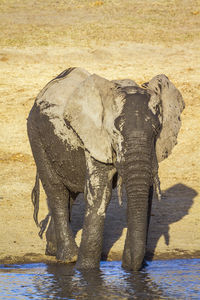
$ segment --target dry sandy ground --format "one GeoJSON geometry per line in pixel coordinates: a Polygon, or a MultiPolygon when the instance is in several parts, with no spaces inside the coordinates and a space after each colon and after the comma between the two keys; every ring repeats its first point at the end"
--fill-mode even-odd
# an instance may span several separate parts
{"type": "MultiPolygon", "coordinates": [[[[23,1],[1,0],[0,8],[0,139],[0,263],[53,260],[44,256],[45,240],[40,240],[37,229],[32,218],[33,210],[30,195],[34,182],[35,168],[26,133],[26,119],[37,94],[46,83],[69,66],[79,66],[109,79],[131,78],[140,84],[161,73],[165,73],[180,90],[186,102],[186,107],[182,116],[182,126],[178,140],[178,144],[169,158],[160,164],[160,175],[163,197],[161,201],[154,200],[148,248],[150,258],[185,257],[200,256],[200,97],[200,1],[116,1],[56,1],[23,1]]],[[[110,259],[120,259],[126,230],[125,214],[126,202],[120,209],[115,192],[106,221],[103,257],[110,259]]],[[[83,201],[81,197],[74,206],[73,229],[80,241],[80,231],[83,214],[83,201]],[[81,209],[81,217],[79,222],[79,213],[81,209]]],[[[44,217],[47,211],[44,193],[42,191],[40,206],[40,220],[44,217]]]]}

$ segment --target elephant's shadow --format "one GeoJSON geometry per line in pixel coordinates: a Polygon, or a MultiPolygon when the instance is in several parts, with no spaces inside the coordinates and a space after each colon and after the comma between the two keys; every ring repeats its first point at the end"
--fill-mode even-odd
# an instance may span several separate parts
{"type": "Polygon", "coordinates": [[[189,210],[192,206],[194,199],[198,193],[193,189],[183,184],[180,183],[173,186],[162,193],[162,199],[160,202],[155,196],[153,200],[151,221],[149,230],[146,259],[152,260],[154,256],[155,250],[159,240],[163,235],[166,246],[170,245],[170,233],[169,235],[170,228],[170,224],[177,222],[181,219],[188,214],[189,210]]]}
{"type": "MultiPolygon", "coordinates": [[[[161,236],[163,235],[166,245],[170,245],[169,225],[180,220],[187,215],[189,210],[193,204],[193,200],[197,193],[195,190],[181,183],[173,186],[162,193],[162,199],[159,201],[155,195],[153,202],[151,215],[151,219],[148,237],[147,252],[147,259],[153,259],[157,244],[161,236]]],[[[110,251],[114,244],[118,241],[122,234],[123,229],[127,227],[126,218],[126,196],[123,197],[123,205],[119,206],[117,195],[116,188],[113,192],[112,198],[107,211],[105,223],[104,236],[104,241],[102,259],[106,260],[110,251]]],[[[83,196],[79,196],[73,206],[72,217],[72,228],[75,234],[82,228],[84,216],[84,211],[85,207],[84,203],[83,196]]],[[[114,253],[114,259],[121,259],[123,247],[119,242],[119,248],[115,250],[119,253],[114,253]]]]}

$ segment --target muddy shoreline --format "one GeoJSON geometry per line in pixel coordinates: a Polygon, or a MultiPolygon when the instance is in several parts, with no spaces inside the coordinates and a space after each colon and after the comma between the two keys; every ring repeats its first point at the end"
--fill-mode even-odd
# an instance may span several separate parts
{"type": "MultiPolygon", "coordinates": [[[[17,256],[11,255],[3,257],[0,258],[0,264],[4,265],[21,264],[38,263],[55,264],[59,264],[62,262],[58,262],[55,258],[56,257],[48,256],[44,254],[27,253],[22,256],[17,256]]],[[[154,256],[153,260],[162,260],[181,259],[189,259],[200,258],[200,251],[190,252],[186,253],[183,251],[175,251],[171,253],[162,253],[154,254],[154,256]]],[[[120,261],[121,259],[121,253],[114,255],[112,258],[113,261],[120,261]]],[[[151,257],[153,253],[147,253],[145,257],[147,261],[151,260],[148,258],[151,257]]],[[[102,257],[103,261],[107,260],[102,257]]],[[[111,259],[108,260],[111,261],[111,259]]]]}

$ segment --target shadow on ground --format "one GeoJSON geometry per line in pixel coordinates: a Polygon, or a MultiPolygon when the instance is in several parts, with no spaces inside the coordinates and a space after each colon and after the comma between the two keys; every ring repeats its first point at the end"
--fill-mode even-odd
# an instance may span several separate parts
{"type": "MultiPolygon", "coordinates": [[[[164,236],[165,244],[169,246],[170,242],[169,225],[180,220],[187,215],[193,203],[193,199],[197,196],[197,192],[193,189],[181,183],[175,185],[163,192],[162,200],[158,201],[157,197],[154,197],[153,201],[151,221],[149,231],[147,249],[147,259],[152,261],[157,244],[161,236],[164,236]]],[[[114,189],[112,199],[108,208],[105,222],[104,241],[102,259],[106,260],[110,250],[122,235],[123,229],[127,227],[126,222],[126,196],[123,197],[123,204],[121,207],[118,202],[116,190],[114,189]]],[[[72,227],[75,234],[82,228],[84,216],[84,205],[83,196],[81,195],[74,204],[72,215],[72,227]]],[[[123,249],[118,249],[119,254],[116,256],[121,256],[123,249]]]]}
{"type": "Polygon", "coordinates": [[[170,236],[169,232],[171,224],[179,221],[189,213],[189,209],[192,207],[194,200],[198,193],[193,189],[183,184],[179,183],[166,190],[163,194],[161,201],[160,201],[155,197],[153,202],[151,222],[149,232],[147,250],[147,254],[146,256],[148,260],[152,260],[154,256],[156,247],[159,240],[162,235],[166,245],[170,245],[170,236]]]}

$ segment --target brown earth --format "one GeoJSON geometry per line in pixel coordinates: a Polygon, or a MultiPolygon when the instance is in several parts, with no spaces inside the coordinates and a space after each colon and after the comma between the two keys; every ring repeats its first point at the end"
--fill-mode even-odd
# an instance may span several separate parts
{"type": "MultiPolygon", "coordinates": [[[[169,158],[160,164],[160,176],[163,195],[161,202],[154,198],[151,226],[148,244],[148,253],[151,258],[186,257],[200,257],[200,98],[200,2],[193,0],[153,1],[109,0],[101,1],[33,0],[0,0],[0,89],[1,93],[0,102],[0,257],[0,263],[40,261],[56,261],[50,257],[44,256],[45,240],[40,240],[32,217],[33,211],[30,195],[34,182],[35,168],[26,133],[26,119],[37,94],[46,83],[69,66],[79,66],[109,79],[129,78],[141,83],[160,73],[165,73],[180,90],[187,105],[182,116],[182,126],[178,140],[178,144],[169,158]]],[[[115,192],[107,215],[103,257],[109,259],[121,259],[126,228],[125,215],[126,204],[120,209],[115,192]]],[[[73,228],[80,241],[80,231],[83,214],[83,200],[79,199],[74,206],[73,228]],[[81,217],[79,222],[79,211],[81,210],[81,217]]],[[[40,206],[40,220],[44,217],[47,211],[44,192],[42,192],[40,206]]]]}

